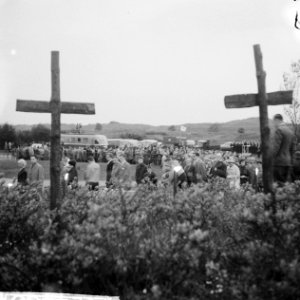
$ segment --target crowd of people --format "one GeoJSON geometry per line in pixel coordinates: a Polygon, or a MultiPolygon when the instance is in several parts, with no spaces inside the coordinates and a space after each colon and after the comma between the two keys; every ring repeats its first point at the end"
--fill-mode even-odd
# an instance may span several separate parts
{"type": "MultiPolygon", "coordinates": [[[[87,159],[88,163],[84,175],[84,179],[89,188],[94,190],[99,188],[100,177],[101,173],[99,161],[106,161],[106,188],[122,187],[129,189],[136,185],[145,184],[156,186],[160,184],[165,186],[172,185],[179,189],[206,182],[217,177],[225,179],[231,188],[239,189],[242,185],[249,185],[258,191],[263,190],[262,173],[262,162],[260,157],[249,153],[223,152],[219,150],[214,151],[172,146],[166,147],[151,146],[146,148],[133,148],[127,147],[102,149],[103,151],[91,148],[86,150],[87,159]],[[135,174],[133,179],[131,163],[135,163],[135,174]],[[159,177],[154,170],[161,167],[159,177]]],[[[295,148],[294,135],[284,122],[281,115],[274,115],[275,134],[272,140],[272,145],[274,176],[275,181],[280,182],[295,180],[300,180],[300,149],[295,148]]],[[[31,163],[27,177],[26,162],[23,158],[18,160],[20,170],[15,181],[22,185],[37,182],[42,190],[44,178],[44,169],[38,162],[38,157],[32,152],[30,157],[31,163]]],[[[76,166],[78,159],[76,150],[70,151],[62,149],[62,165],[61,178],[63,183],[72,188],[78,188],[78,174],[76,166]]]]}

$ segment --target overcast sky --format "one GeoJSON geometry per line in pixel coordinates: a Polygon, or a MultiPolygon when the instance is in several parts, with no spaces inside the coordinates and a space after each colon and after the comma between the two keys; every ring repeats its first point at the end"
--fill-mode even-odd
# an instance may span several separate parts
{"type": "MultiPolygon", "coordinates": [[[[275,91],[280,88],[283,71],[289,71],[291,61],[300,59],[300,31],[292,27],[298,5],[300,14],[300,1],[283,0],[88,0],[0,0],[0,123],[25,124],[50,123],[50,115],[15,112],[17,98],[49,101],[51,88],[50,57],[51,49],[60,51],[61,101],[95,102],[96,116],[62,115],[62,123],[104,123],[115,121],[130,123],[165,124],[174,124],[208,122],[220,122],[258,116],[258,108],[226,110],[224,106],[224,96],[239,93],[253,93],[257,91],[253,50],[253,45],[259,43],[264,56],[264,67],[267,73],[267,92],[275,91]]],[[[281,107],[269,108],[269,116],[282,111],[281,107]]]]}

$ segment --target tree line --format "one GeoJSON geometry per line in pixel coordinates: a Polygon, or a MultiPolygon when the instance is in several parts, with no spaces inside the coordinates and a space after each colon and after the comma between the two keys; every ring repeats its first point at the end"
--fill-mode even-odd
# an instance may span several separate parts
{"type": "Polygon", "coordinates": [[[16,146],[20,145],[31,144],[34,142],[39,142],[39,143],[43,142],[47,143],[50,142],[50,129],[45,126],[41,124],[34,126],[29,130],[16,130],[14,126],[7,123],[0,125],[0,149],[4,149],[5,142],[10,142],[14,145],[16,146]]]}

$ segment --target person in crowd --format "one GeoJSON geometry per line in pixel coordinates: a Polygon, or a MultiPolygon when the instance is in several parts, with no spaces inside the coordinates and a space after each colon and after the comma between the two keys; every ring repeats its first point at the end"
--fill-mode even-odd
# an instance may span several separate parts
{"type": "Polygon", "coordinates": [[[191,157],[187,157],[185,160],[185,164],[184,171],[186,175],[187,179],[187,184],[189,187],[194,184],[197,184],[198,182],[197,176],[196,169],[195,165],[192,163],[192,159],[191,157]]]}
{"type": "Polygon", "coordinates": [[[27,164],[25,160],[23,159],[19,159],[18,162],[19,172],[18,170],[17,178],[12,179],[14,184],[17,179],[17,184],[23,186],[28,185],[28,175],[26,169],[27,164]]]}
{"type": "Polygon", "coordinates": [[[230,157],[227,161],[228,166],[227,167],[227,175],[226,177],[229,182],[229,184],[230,188],[234,188],[238,189],[240,186],[240,171],[238,167],[234,158],[235,157],[230,157]]]}
{"type": "Polygon", "coordinates": [[[158,180],[157,177],[156,173],[153,170],[151,164],[149,164],[148,168],[147,166],[147,171],[146,182],[150,183],[154,185],[157,185],[158,180]]]}
{"type": "Polygon", "coordinates": [[[114,164],[112,172],[112,181],[115,186],[121,186],[127,189],[131,188],[131,171],[130,164],[126,161],[124,152],[122,151],[118,151],[117,154],[116,158],[114,160],[114,164]]]}
{"type": "Polygon", "coordinates": [[[298,180],[300,180],[300,149],[297,149],[297,150],[294,155],[293,164],[293,181],[298,180]]]}
{"type": "Polygon", "coordinates": [[[187,182],[187,178],[183,168],[177,160],[173,160],[172,163],[172,168],[169,174],[169,182],[175,186],[175,185],[179,188],[181,189],[186,186],[187,182]]]}
{"type": "Polygon", "coordinates": [[[112,172],[114,164],[114,159],[115,155],[114,154],[109,152],[107,155],[107,159],[108,161],[106,167],[106,187],[108,188],[112,187],[112,172]]]}
{"type": "Polygon", "coordinates": [[[136,167],[135,179],[136,179],[137,184],[140,184],[145,183],[145,178],[147,175],[147,167],[144,163],[143,157],[141,156],[139,157],[138,158],[138,163],[136,167]]]}
{"type": "Polygon", "coordinates": [[[31,164],[29,171],[29,183],[32,184],[37,184],[37,187],[39,191],[43,191],[44,179],[44,168],[39,164],[36,156],[32,155],[30,158],[31,164]]]}
{"type": "Polygon", "coordinates": [[[289,178],[289,172],[292,166],[292,162],[294,143],[294,136],[292,132],[288,127],[283,121],[283,118],[281,114],[276,114],[273,119],[275,129],[275,133],[273,139],[272,147],[273,155],[273,162],[274,180],[282,183],[287,182],[289,178]]]}
{"type": "Polygon", "coordinates": [[[226,165],[223,161],[222,158],[217,158],[219,159],[216,159],[211,168],[210,172],[210,176],[214,178],[215,177],[219,177],[227,179],[226,178],[227,171],[227,167],[226,165]]]}
{"type": "Polygon", "coordinates": [[[99,188],[100,174],[100,165],[97,163],[95,161],[93,156],[88,156],[88,163],[86,171],[84,176],[86,183],[87,186],[88,184],[89,190],[95,190],[99,188]]]}
{"type": "Polygon", "coordinates": [[[246,165],[246,161],[243,157],[240,161],[240,167],[239,165],[240,171],[240,183],[241,185],[245,184],[249,182],[250,172],[246,165]]]}
{"type": "Polygon", "coordinates": [[[256,189],[257,189],[258,185],[257,168],[257,162],[255,158],[256,157],[251,156],[247,158],[247,162],[246,167],[248,175],[248,181],[251,186],[256,189]]]}
{"type": "Polygon", "coordinates": [[[78,184],[78,173],[76,167],[76,161],[74,160],[69,160],[68,164],[69,166],[68,173],[67,171],[68,176],[67,177],[67,183],[68,187],[70,184],[72,188],[77,188],[78,184]]]}
{"type": "Polygon", "coordinates": [[[195,172],[197,181],[196,183],[202,182],[206,182],[208,181],[207,174],[205,166],[205,163],[201,160],[199,152],[195,152],[194,155],[193,165],[195,168],[195,172]]]}

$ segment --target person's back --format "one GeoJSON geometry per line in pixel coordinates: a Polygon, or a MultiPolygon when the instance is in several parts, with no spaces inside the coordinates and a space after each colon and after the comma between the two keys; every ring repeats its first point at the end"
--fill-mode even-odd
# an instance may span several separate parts
{"type": "Polygon", "coordinates": [[[123,153],[119,153],[117,158],[115,159],[113,168],[112,173],[112,179],[114,184],[128,187],[131,185],[131,174],[130,169],[131,171],[130,164],[126,161],[125,156],[123,153]]]}
{"type": "Polygon", "coordinates": [[[29,172],[29,183],[32,184],[37,184],[38,189],[42,190],[43,189],[44,179],[44,168],[37,162],[37,158],[34,156],[30,156],[31,164],[29,172]]]}
{"type": "Polygon", "coordinates": [[[283,119],[281,115],[274,115],[274,124],[276,130],[273,139],[272,147],[273,155],[274,176],[274,180],[280,182],[286,182],[288,179],[290,169],[292,165],[292,161],[294,142],[294,136],[291,130],[287,126],[287,125],[283,123],[283,119]]]}
{"type": "Polygon", "coordinates": [[[106,186],[108,189],[111,185],[112,187],[111,177],[112,179],[112,172],[114,164],[113,158],[114,158],[113,154],[112,153],[108,153],[107,155],[107,159],[108,161],[106,167],[106,186]]]}
{"type": "Polygon", "coordinates": [[[195,172],[197,180],[197,183],[202,182],[207,182],[207,174],[204,162],[200,159],[199,154],[200,153],[196,153],[195,155],[195,159],[194,160],[193,165],[195,168],[195,172]]]}
{"type": "Polygon", "coordinates": [[[145,178],[147,175],[147,166],[144,164],[142,156],[138,158],[138,163],[136,167],[136,172],[135,176],[137,184],[140,184],[145,182],[145,178]]]}
{"type": "Polygon", "coordinates": [[[94,190],[97,187],[99,187],[100,175],[100,165],[97,163],[95,161],[93,156],[89,156],[88,159],[88,164],[85,175],[86,184],[88,185],[90,189],[94,190]]]}

